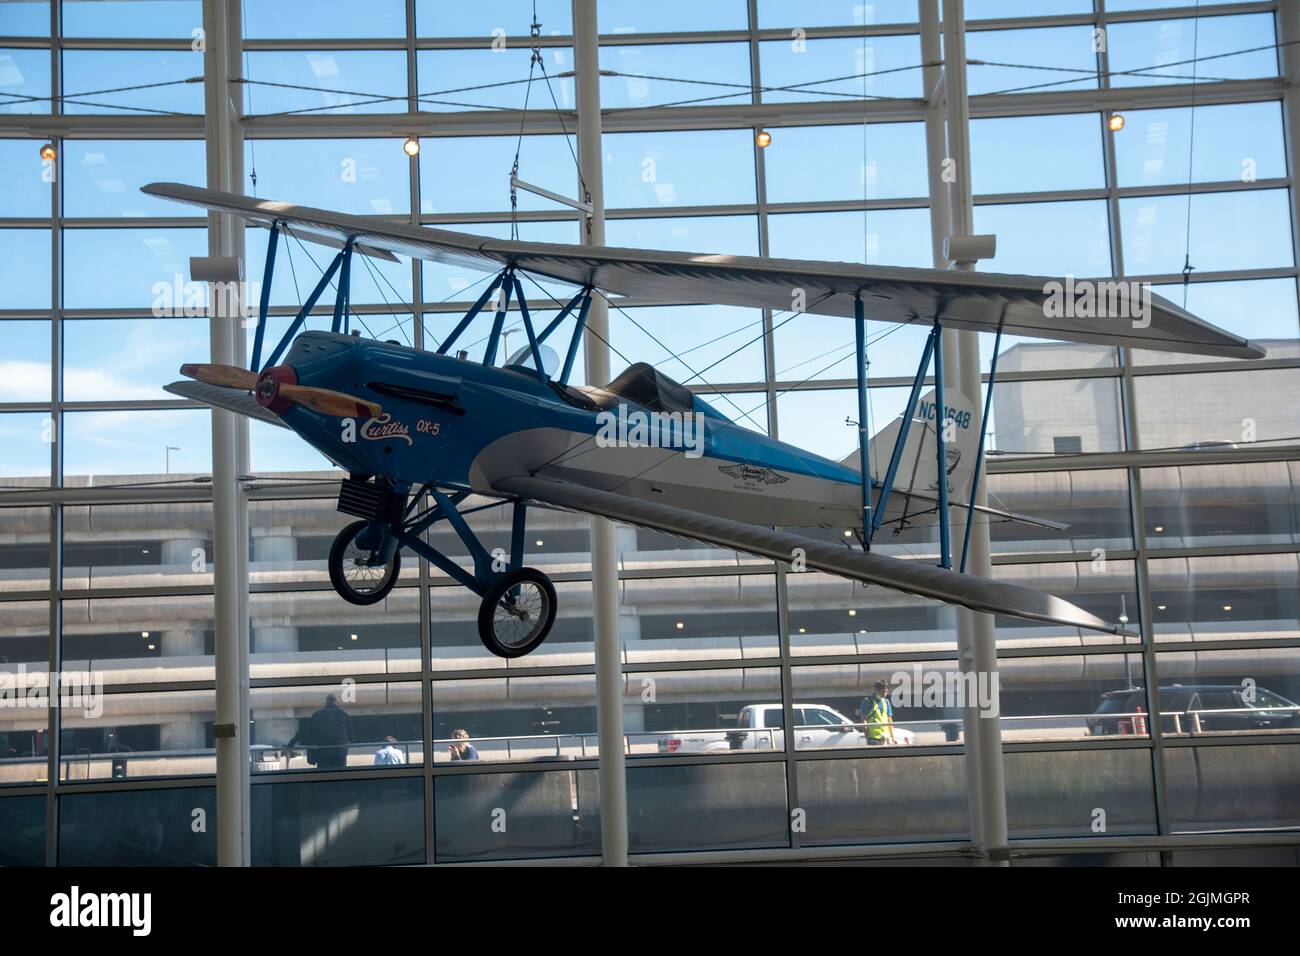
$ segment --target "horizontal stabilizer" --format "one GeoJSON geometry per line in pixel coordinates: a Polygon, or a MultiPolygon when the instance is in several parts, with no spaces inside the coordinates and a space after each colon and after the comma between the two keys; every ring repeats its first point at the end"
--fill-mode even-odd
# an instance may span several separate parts
{"type": "Polygon", "coordinates": [[[780,531],[703,514],[580,485],[540,478],[523,476],[496,480],[494,490],[564,509],[591,514],[788,563],[801,551],[808,568],[979,611],[1116,634],[1129,634],[1062,599],[1020,586],[960,573],[924,563],[854,550],[780,531]]]}

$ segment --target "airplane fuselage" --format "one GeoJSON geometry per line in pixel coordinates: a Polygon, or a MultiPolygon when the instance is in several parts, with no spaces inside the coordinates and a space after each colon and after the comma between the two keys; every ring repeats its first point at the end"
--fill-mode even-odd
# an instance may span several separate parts
{"type": "Polygon", "coordinates": [[[690,413],[654,411],[637,402],[597,390],[570,390],[542,380],[532,370],[518,367],[500,368],[398,345],[324,332],[308,332],[298,336],[284,361],[295,370],[298,382],[338,390],[380,403],[383,415],[362,421],[324,416],[297,404],[282,414],[283,421],[332,461],[352,474],[388,476],[403,484],[418,485],[433,479],[440,485],[500,496],[494,484],[505,477],[539,474],[740,521],[769,525],[851,527],[860,522],[859,471],[735,424],[698,399],[690,413]]]}

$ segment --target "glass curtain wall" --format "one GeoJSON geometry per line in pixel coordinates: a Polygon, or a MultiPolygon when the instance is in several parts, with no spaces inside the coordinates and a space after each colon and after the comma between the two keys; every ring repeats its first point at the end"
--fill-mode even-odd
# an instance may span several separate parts
{"type": "MultiPolygon", "coordinates": [[[[1300,827],[1300,608],[1300,412],[1295,240],[1276,10],[1268,4],[1219,5],[1199,21],[1157,2],[967,0],[974,227],[999,239],[986,271],[1135,279],[1211,321],[1266,345],[1266,359],[1243,363],[1006,337],[992,403],[988,488],[991,505],[1064,524],[1061,532],[1012,522],[991,525],[995,577],[1058,594],[1141,635],[1122,640],[999,617],[1000,705],[1011,838],[1065,840],[1216,832],[1219,837],[1300,827]]],[[[0,394],[0,664],[10,687],[31,688],[53,671],[80,677],[92,692],[56,710],[38,695],[10,693],[0,716],[0,863],[215,864],[212,461],[207,410],[162,391],[180,364],[209,356],[202,288],[189,283],[189,257],[206,255],[205,217],[138,192],[149,181],[204,182],[202,14],[198,0],[0,4],[0,394]]],[[[556,580],[561,616],[539,652],[508,664],[483,650],[474,631],[478,600],[423,561],[407,560],[399,585],[381,605],[358,609],[333,594],[326,570],[339,472],[288,432],[251,423],[248,528],[253,862],[283,865],[385,864],[598,856],[600,840],[589,526],[584,517],[533,509],[525,559],[556,580]],[[348,713],[352,743],[335,755],[302,745],[306,725],[331,695],[348,713]]],[[[960,711],[918,695],[895,708],[893,739],[875,746],[861,707],[878,680],[917,687],[957,675],[956,612],[942,605],[630,527],[617,529],[632,853],[896,845],[899,854],[955,849],[970,838],[960,711]]],[[[722,0],[708,4],[599,2],[609,245],[929,267],[932,263],[917,4],[722,0]]],[[[539,0],[540,36],[530,37],[531,3],[345,2],[243,2],[244,190],[251,195],[493,236],[576,243],[581,223],[569,208],[509,187],[509,175],[576,197],[572,23],[568,0],[539,0]]],[[[842,320],[798,313],[617,299],[609,312],[613,373],[644,360],[703,395],[730,419],[838,460],[855,449],[854,330],[842,320]]],[[[416,348],[436,348],[490,277],[457,266],[358,259],[351,276],[354,328],[416,348]]],[[[923,339],[916,329],[869,322],[872,433],[902,412],[923,339]]],[[[332,252],[286,240],[270,292],[272,338],[283,333],[332,252]]],[[[934,561],[938,536],[923,524],[877,540],[882,553],[934,561]]],[[[509,545],[510,510],[499,505],[469,517],[488,548],[509,545]]],[[[524,283],[533,311],[550,318],[570,289],[524,283]]],[[[248,230],[246,275],[259,279],[267,234],[248,230]]],[[[432,544],[465,560],[455,535],[436,527],[432,544]]],[[[481,318],[461,341],[481,348],[489,326],[481,318]]],[[[512,312],[504,352],[525,344],[512,312]]],[[[330,307],[319,306],[307,326],[328,329],[330,307]]]]}

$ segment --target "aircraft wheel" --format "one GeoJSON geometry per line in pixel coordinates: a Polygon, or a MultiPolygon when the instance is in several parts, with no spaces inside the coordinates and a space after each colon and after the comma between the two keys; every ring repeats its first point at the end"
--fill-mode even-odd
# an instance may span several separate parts
{"type": "Polygon", "coordinates": [[[372,605],[384,599],[396,584],[400,571],[400,550],[394,552],[392,559],[385,565],[371,565],[373,551],[360,548],[355,544],[355,539],[370,523],[362,519],[347,526],[336,536],[329,553],[328,568],[331,581],[338,594],[349,602],[358,605],[372,605]]]}
{"type": "Polygon", "coordinates": [[[478,631],[483,644],[493,653],[504,658],[515,658],[528,654],[544,641],[553,625],[556,613],[556,591],[550,579],[541,571],[531,568],[520,568],[501,575],[483,598],[478,615],[478,631]]]}

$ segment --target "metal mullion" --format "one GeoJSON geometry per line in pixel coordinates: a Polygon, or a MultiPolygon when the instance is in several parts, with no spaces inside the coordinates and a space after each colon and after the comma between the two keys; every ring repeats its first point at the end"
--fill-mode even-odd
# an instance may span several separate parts
{"type": "Polygon", "coordinates": [[[190,399],[140,399],[96,402],[86,401],[60,402],[60,411],[110,411],[133,410],[162,410],[180,408],[204,408],[209,407],[190,399]]]}
{"type": "Polygon", "coordinates": [[[53,595],[60,601],[126,599],[136,597],[179,597],[210,596],[214,593],[212,585],[135,587],[117,588],[88,588],[82,589],[64,588],[57,581],[54,586],[53,595]]]}
{"type": "Polygon", "coordinates": [[[0,117],[0,135],[21,138],[49,138],[47,134],[69,139],[113,138],[139,140],[166,138],[179,138],[192,139],[202,135],[203,119],[201,114],[128,116],[104,114],[69,115],[61,114],[8,114],[0,117]]]}
{"type": "Polygon", "coordinates": [[[1140,186],[1118,187],[1116,191],[1120,198],[1141,198],[1163,196],[1184,196],[1190,192],[1194,194],[1203,194],[1287,188],[1291,185],[1290,175],[1249,181],[1238,180],[1197,182],[1190,184],[1168,184],[1152,186],[1140,186]]]}
{"type": "MultiPolygon", "coordinates": [[[[792,744],[794,732],[793,699],[794,695],[789,622],[789,596],[785,564],[775,562],[775,584],[778,653],[776,659],[779,668],[783,717],[784,761],[787,809],[785,834],[791,848],[798,849],[802,835],[793,828],[793,812],[800,807],[797,768],[792,744]]],[[[777,439],[779,429],[776,408],[773,310],[764,307],[761,311],[764,354],[763,390],[766,396],[768,435],[777,439]]],[[[759,255],[765,257],[771,253],[764,149],[756,144],[759,127],[750,130],[755,138],[751,145],[755,167],[755,189],[759,255]]],[[[758,0],[747,0],[748,31],[747,36],[753,102],[762,103],[761,61],[758,34],[758,0]]]]}
{"type": "MultiPolygon", "coordinates": [[[[423,824],[426,865],[435,863],[436,819],[434,784],[430,771],[433,764],[432,674],[430,569],[428,560],[422,555],[416,555],[418,564],[418,636],[420,653],[421,717],[421,730],[424,752],[427,756],[422,768],[423,824]]],[[[418,80],[416,46],[416,17],[415,0],[406,0],[404,48],[406,52],[408,113],[418,111],[418,80]]],[[[423,298],[422,275],[422,261],[412,257],[412,344],[417,349],[424,349],[424,313],[419,306],[423,298]]],[[[411,158],[408,167],[409,203],[409,218],[411,223],[418,226],[420,222],[421,182],[418,154],[411,158]]]]}
{"type": "Polygon", "coordinates": [[[127,783],[109,778],[81,782],[73,781],[62,784],[59,791],[63,794],[121,793],[142,790],[178,789],[178,785],[185,787],[211,787],[215,785],[215,774],[203,774],[190,776],[186,775],[174,775],[150,777],[129,778],[127,783]]]}
{"type": "Polygon", "coordinates": [[[183,681],[161,681],[139,682],[105,685],[104,693],[105,697],[109,697],[134,694],[192,691],[211,691],[215,689],[215,680],[197,680],[183,681]]]}
{"type": "Polygon", "coordinates": [[[342,771],[328,770],[323,771],[289,770],[254,775],[251,779],[251,787],[274,786],[286,786],[295,783],[323,783],[331,781],[354,780],[380,780],[400,778],[407,779],[423,776],[423,768],[408,765],[393,767],[383,767],[371,769],[350,768],[342,771]]]}
{"type": "Polygon", "coordinates": [[[1265,650],[1284,650],[1295,647],[1300,648],[1300,638],[1259,638],[1247,640],[1216,640],[1198,641],[1194,640],[1154,641],[1155,651],[1158,656],[1181,653],[1198,652],[1265,650]]]}
{"type": "Polygon", "coordinates": [[[1105,24],[1120,22],[1155,21],[1160,20],[1185,19],[1198,16],[1208,17],[1232,14],[1270,12],[1277,6],[1275,0],[1266,0],[1266,2],[1235,2],[1209,3],[1202,5],[1186,4],[1180,7],[1157,9],[1142,9],[1126,11],[1099,11],[1098,18],[1105,24]]]}
{"type": "Polygon", "coordinates": [[[336,674],[293,677],[282,676],[278,677],[249,678],[249,689],[259,689],[294,688],[335,685],[343,678],[351,679],[357,684],[416,684],[420,679],[420,674],[415,672],[407,672],[400,674],[372,671],[341,675],[336,674]]]}
{"type": "MultiPolygon", "coordinates": [[[[1129,495],[1130,529],[1135,552],[1134,569],[1141,637],[1138,649],[1142,660],[1147,712],[1153,715],[1160,713],[1158,698],[1159,677],[1154,650],[1154,625],[1145,529],[1145,518],[1140,469],[1134,461],[1125,466],[1129,495]]],[[[1108,126],[1106,109],[1098,114],[1101,129],[1111,245],[1112,271],[1117,276],[1125,276],[1116,154],[1113,135],[1108,126]]],[[[1141,448],[1133,371],[1132,348],[1119,348],[1120,379],[1120,410],[1125,439],[1124,449],[1131,452],[1141,448]]],[[[1167,784],[1161,738],[1161,721],[1154,717],[1148,721],[1154,803],[1157,833],[1168,834],[1167,784]]],[[[1098,54],[1101,73],[1100,84],[1103,89],[1109,89],[1108,41],[1098,54]]],[[[1098,11],[1104,22],[1105,10],[1104,0],[1096,0],[1098,11]]],[[[1162,854],[1162,865],[1170,862],[1162,854]]]]}
{"type": "Polygon", "coordinates": [[[457,213],[432,213],[418,215],[414,224],[440,226],[479,223],[509,223],[514,219],[520,222],[576,222],[581,215],[576,211],[554,210],[521,210],[514,216],[508,211],[492,211],[457,213]]]}
{"type": "Polygon", "coordinates": [[[713,216],[754,216],[758,213],[757,203],[739,204],[698,205],[666,208],[662,207],[651,207],[612,209],[607,211],[607,219],[670,218],[691,218],[713,216]]]}
{"type": "MultiPolygon", "coordinates": [[[[1078,563],[1092,560],[1091,554],[1082,552],[1063,552],[1031,553],[996,553],[991,556],[992,563],[996,566],[1037,565],[1044,564],[1078,563]]],[[[1137,552],[1132,549],[1107,549],[1107,558],[1117,560],[1134,560],[1137,552]]]]}
{"type": "MultiPolygon", "coordinates": [[[[285,582],[250,582],[249,593],[294,593],[327,592],[333,590],[333,585],[327,580],[312,580],[300,579],[295,581],[285,582]]],[[[394,591],[407,592],[419,587],[418,579],[400,578],[394,586],[394,591]]]]}
{"type": "MultiPolygon", "coordinates": [[[[15,320],[42,320],[49,321],[52,317],[50,309],[0,309],[0,322],[15,320]]],[[[45,222],[43,228],[49,228],[51,223],[45,222]]]]}
{"type": "Polygon", "coordinates": [[[1218,733],[1186,734],[1178,736],[1170,736],[1163,745],[1170,748],[1238,746],[1300,745],[1300,733],[1293,732],[1270,734],[1266,733],[1235,736],[1218,733]]]}
{"type": "Polygon", "coordinates": [[[990,463],[990,474],[1014,474],[1043,471],[1105,470],[1134,466],[1142,468],[1169,467],[1222,464],[1243,464],[1274,461],[1291,461],[1300,458],[1300,447],[1293,445],[1226,451],[1206,450],[1089,453],[1065,456],[1027,456],[1011,458],[995,458],[990,463]]]}
{"type": "Polygon", "coordinates": [[[1164,548],[1148,547],[1148,558],[1154,560],[1169,558],[1186,558],[1232,556],[1247,556],[1296,555],[1300,548],[1295,542],[1270,545],[1249,545],[1191,546],[1164,548]]]}
{"type": "Polygon", "coordinates": [[[67,229],[129,229],[152,228],[188,228],[199,230],[206,229],[206,222],[202,217],[178,216],[168,217],[130,218],[86,217],[67,217],[58,219],[60,226],[67,229]]]}
{"type": "MultiPolygon", "coordinates": [[[[53,677],[61,671],[62,607],[55,590],[62,584],[62,540],[63,512],[59,504],[49,506],[50,592],[48,597],[49,631],[47,648],[50,677],[50,693],[47,701],[46,760],[47,783],[45,813],[45,864],[54,867],[58,862],[58,801],[61,731],[57,689],[53,677]]],[[[51,433],[50,488],[62,485],[62,330],[61,233],[63,153],[61,140],[55,137],[56,156],[53,162],[54,179],[50,186],[51,284],[51,378],[50,411],[51,433]]],[[[61,113],[62,72],[61,65],[61,2],[50,2],[51,117],[61,113]]]]}
{"type": "Polygon", "coordinates": [[[1107,192],[1104,188],[1091,188],[1084,188],[991,194],[980,194],[973,196],[972,201],[975,206],[1036,203],[1066,201],[1094,200],[1106,198],[1107,192]]]}
{"type": "Polygon", "coordinates": [[[767,203],[767,210],[773,214],[849,211],[913,209],[928,209],[928,200],[924,197],[896,197],[875,199],[857,198],[838,200],[828,200],[793,202],[767,203]]]}
{"type": "Polygon", "coordinates": [[[796,762],[829,761],[851,761],[863,759],[915,759],[931,756],[961,756],[965,753],[960,743],[928,745],[879,747],[864,745],[858,748],[836,748],[796,750],[796,762]]]}
{"type": "MultiPolygon", "coordinates": [[[[960,656],[955,643],[949,647],[922,651],[910,651],[906,650],[795,656],[793,662],[794,667],[863,665],[874,666],[889,664],[954,661],[960,656]]],[[[999,647],[999,658],[1042,658],[1119,655],[1133,653],[1133,646],[1116,643],[1066,646],[1045,644],[1034,646],[999,647]]],[[[1014,631],[1004,634],[1004,639],[1014,639],[1014,631]]]]}
{"type": "MultiPolygon", "coordinates": [[[[597,769],[597,757],[568,760],[553,760],[533,762],[519,761],[473,761],[474,766],[459,766],[462,762],[435,764],[431,761],[427,761],[431,776],[435,778],[445,776],[495,774],[550,773],[597,769]]],[[[593,737],[597,735],[593,732],[587,736],[593,737]]]]}
{"type": "MultiPolygon", "coordinates": [[[[971,20],[966,22],[969,32],[976,32],[1013,29],[1026,29],[1099,24],[1104,26],[1116,22],[1150,21],[1193,17],[1197,8],[1189,4],[1183,7],[1156,9],[1145,9],[1107,13],[1100,9],[1086,13],[1012,17],[1014,18],[971,20]]],[[[1270,12],[1274,6],[1274,2],[1234,3],[1205,4],[1199,8],[1201,16],[1212,16],[1237,13],[1270,12]]]]}
{"type": "MultiPolygon", "coordinates": [[[[1103,367],[1048,369],[999,372],[998,383],[1009,382],[1072,380],[1083,378],[1119,378],[1122,373],[1116,365],[1103,367]]],[[[845,378],[815,379],[806,381],[780,380],[776,383],[780,390],[804,390],[851,389],[856,388],[856,380],[845,378]]],[[[872,379],[869,388],[895,388],[909,386],[915,381],[912,375],[902,376],[881,376],[872,379]]],[[[925,376],[923,384],[934,385],[934,375],[925,376]]],[[[732,386],[723,384],[715,387],[731,390],[732,386]]],[[[851,342],[845,342],[843,347],[849,349],[853,347],[851,342]]],[[[987,373],[980,376],[982,381],[987,382],[987,373]]]]}
{"type": "Polygon", "coordinates": [[[655,660],[625,661],[623,666],[626,673],[675,673],[699,671],[753,670],[774,669],[778,667],[779,657],[774,654],[770,656],[737,658],[722,660],[701,658],[677,660],[655,660]]]}
{"type": "Polygon", "coordinates": [[[649,753],[627,755],[627,763],[629,772],[638,767],[653,766],[694,766],[698,765],[721,766],[729,766],[735,764],[784,764],[783,753],[779,750],[769,750],[739,751],[729,752],[725,758],[719,759],[718,754],[676,754],[664,755],[649,753]]]}
{"type": "Polygon", "coordinates": [[[1068,842],[1023,838],[1012,841],[1013,857],[1026,857],[1097,852],[1099,847],[1104,851],[1156,852],[1163,853],[1179,849],[1272,846],[1295,846],[1297,839],[1295,831],[1285,831],[1278,833],[1230,833],[1222,831],[1184,831],[1164,836],[1100,837],[1073,838],[1068,842]]]}
{"type": "Polygon", "coordinates": [[[931,858],[939,860],[960,860],[970,851],[970,842],[932,842],[866,843],[842,843],[808,847],[795,851],[784,848],[763,848],[732,850],[700,850],[630,854],[629,859],[633,865],[662,866],[683,866],[778,863],[836,861],[852,861],[870,859],[906,859],[931,858]]]}
{"type": "Polygon", "coordinates": [[[1076,740],[1007,742],[1004,749],[1009,753],[1038,753],[1081,752],[1103,750],[1151,750],[1149,737],[1142,737],[1131,737],[1127,740],[1100,740],[1080,739],[1076,740]]]}
{"type": "MultiPolygon", "coordinates": [[[[1206,270],[1195,272],[1189,277],[1191,283],[1257,279],[1266,278],[1294,278],[1300,271],[1294,266],[1232,270],[1206,270]]],[[[1152,284],[1181,284],[1182,276],[1179,272],[1159,274],[1133,275],[1126,277],[1130,280],[1148,282],[1152,284]]]]}
{"type": "Polygon", "coordinates": [[[1151,364],[1132,367],[1133,377],[1144,377],[1166,375],[1228,373],[1266,369],[1284,369],[1300,367],[1300,359],[1292,358],[1279,359],[1235,360],[1199,363],[1151,364]]]}
{"type": "Polygon", "coordinates": [[[192,50],[193,38],[159,38],[137,37],[126,38],[110,37],[60,37],[60,45],[63,50],[90,50],[131,51],[170,50],[183,51],[192,50]]]}
{"type": "MultiPolygon", "coordinates": [[[[421,36],[414,39],[414,47],[418,50],[488,50],[492,38],[480,36],[460,37],[425,37],[421,36]]],[[[543,48],[557,48],[572,47],[572,34],[550,35],[542,35],[535,40],[527,33],[510,35],[503,38],[506,47],[513,49],[530,49],[534,42],[543,48]]]]}
{"type": "Polygon", "coordinates": [[[0,226],[6,229],[29,230],[42,230],[50,228],[52,219],[48,217],[23,217],[19,218],[12,218],[0,219],[0,226]]]}
{"type": "Polygon", "coordinates": [[[51,596],[51,590],[48,586],[40,590],[32,591],[5,591],[0,597],[0,606],[7,603],[31,602],[36,601],[48,601],[51,596]]]}
{"type": "MultiPolygon", "coordinates": [[[[920,97],[872,101],[870,114],[863,117],[861,100],[710,106],[656,107],[608,111],[605,121],[610,133],[623,132],[718,128],[850,124],[923,120],[925,103],[920,97]]],[[[246,132],[252,138],[339,138],[363,136],[394,136],[413,127],[425,136],[517,134],[523,118],[525,134],[561,133],[560,121],[552,114],[531,113],[525,119],[519,110],[475,110],[443,113],[398,114],[266,115],[247,119],[246,132]]],[[[976,118],[1188,106],[1191,98],[1189,84],[1162,84],[1157,86],[1006,94],[984,94],[971,97],[971,114],[976,118]]],[[[36,117],[26,115],[0,116],[0,134],[35,136],[50,131],[78,137],[103,136],[152,139],[164,134],[192,139],[202,134],[202,115],[124,116],[102,115],[36,117]]],[[[1203,105],[1281,100],[1281,82],[1274,78],[1223,81],[1198,87],[1197,103],[1203,105]]],[[[564,121],[571,127],[574,113],[567,110],[564,121]]]]}
{"type": "Polygon", "coordinates": [[[407,50],[407,40],[402,37],[338,37],[334,38],[245,38],[242,43],[243,52],[290,51],[316,52],[321,51],[344,51],[367,50],[386,51],[407,50]]]}
{"type": "Polygon", "coordinates": [[[51,44],[51,39],[41,36],[0,36],[0,47],[11,48],[36,49],[47,49],[51,44]]]}

